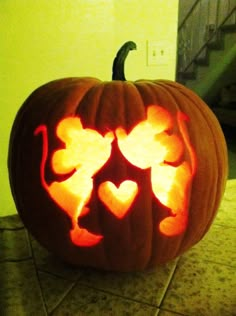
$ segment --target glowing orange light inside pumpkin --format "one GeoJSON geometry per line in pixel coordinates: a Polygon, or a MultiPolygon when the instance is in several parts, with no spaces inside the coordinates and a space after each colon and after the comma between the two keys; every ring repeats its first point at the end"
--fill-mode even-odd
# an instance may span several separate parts
{"type": "Polygon", "coordinates": [[[100,199],[117,218],[122,219],[126,214],[134,200],[136,196],[138,191],[138,187],[136,183],[130,180],[127,180],[122,182],[118,188],[111,182],[109,181],[104,182],[99,186],[98,193],[100,199]]]}
{"type": "Polygon", "coordinates": [[[186,116],[181,113],[177,114],[177,122],[182,133],[184,133],[183,140],[177,135],[168,133],[173,127],[173,120],[168,111],[161,107],[153,105],[148,107],[147,112],[147,119],[137,124],[131,132],[127,135],[126,131],[122,128],[118,128],[116,131],[119,147],[123,154],[129,162],[143,169],[151,167],[151,182],[153,192],[160,202],[171,209],[173,215],[161,221],[159,228],[162,233],[168,236],[173,236],[181,233],[186,229],[188,213],[188,203],[187,199],[191,181],[195,170],[195,155],[187,136],[185,124],[186,116]],[[187,162],[178,163],[181,159],[185,150],[185,146],[188,148],[190,157],[192,158],[192,166],[187,162]],[[170,165],[177,162],[177,166],[170,165]]]}
{"type": "Polygon", "coordinates": [[[57,150],[52,157],[52,169],[59,174],[65,174],[76,169],[71,177],[66,180],[61,182],[55,181],[48,185],[45,180],[44,175],[45,165],[48,153],[48,148],[47,131],[46,126],[40,126],[36,129],[35,134],[42,132],[44,140],[43,155],[41,166],[41,180],[44,187],[54,201],[68,214],[72,221],[72,229],[70,232],[70,236],[73,243],[78,246],[93,246],[100,242],[103,236],[94,234],[83,228],[78,225],[78,218],[89,210],[84,206],[89,201],[93,188],[93,183],[92,176],[100,169],[110,156],[110,144],[114,137],[112,133],[108,133],[103,137],[95,131],[90,129],[83,129],[80,119],[76,117],[69,117],[61,121],[58,125],[56,132],[58,137],[65,142],[66,148],[57,150]]]}
{"type": "MultiPolygon", "coordinates": [[[[72,175],[66,180],[61,182],[55,181],[48,185],[45,180],[44,172],[46,160],[48,155],[48,142],[46,126],[40,126],[36,129],[35,134],[42,133],[43,137],[43,153],[41,165],[41,180],[44,187],[51,197],[68,215],[72,221],[72,228],[70,232],[70,236],[73,243],[78,246],[93,246],[100,242],[103,236],[94,234],[78,225],[78,218],[90,210],[86,206],[90,199],[93,189],[93,175],[99,171],[109,158],[111,154],[111,143],[117,137],[119,148],[124,157],[132,164],[142,169],[151,168],[151,183],[153,193],[159,201],[171,210],[171,215],[163,219],[159,225],[160,232],[168,236],[172,236],[183,233],[187,227],[188,209],[188,197],[192,179],[196,166],[196,156],[189,140],[185,122],[187,118],[183,113],[177,113],[176,122],[167,110],[159,106],[154,105],[147,108],[147,119],[137,124],[129,134],[121,126],[113,132],[108,132],[104,137],[95,130],[83,128],[79,117],[72,117],[66,118],[59,122],[56,132],[57,136],[64,142],[66,148],[55,150],[51,161],[53,171],[58,174],[65,174],[74,171],[72,175]],[[174,124],[178,124],[182,136],[171,133],[174,124]],[[190,158],[191,164],[184,159],[186,150],[190,158]]],[[[117,188],[111,181],[106,181],[100,184],[98,190],[98,197],[111,213],[120,220],[126,215],[137,195],[138,191],[137,183],[126,179],[117,188]]]]}

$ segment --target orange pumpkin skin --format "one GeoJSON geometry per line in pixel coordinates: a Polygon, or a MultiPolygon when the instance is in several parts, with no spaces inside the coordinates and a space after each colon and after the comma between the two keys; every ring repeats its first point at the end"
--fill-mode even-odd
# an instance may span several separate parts
{"type": "Polygon", "coordinates": [[[217,119],[204,102],[190,90],[175,82],[163,80],[116,81],[104,82],[94,78],[68,78],[51,82],[37,89],[25,102],[17,114],[11,133],[8,162],[10,184],[17,209],[26,227],[43,246],[67,262],[75,265],[95,267],[101,269],[119,271],[130,271],[141,270],[165,263],[177,257],[200,240],[208,230],[215,216],[224,191],[227,174],[227,151],[224,137],[217,119]],[[147,118],[147,110],[151,104],[168,111],[172,119],[172,124],[168,134],[175,133],[184,143],[184,153],[180,158],[191,166],[192,173],[191,184],[185,192],[188,206],[186,228],[181,232],[172,236],[167,236],[161,232],[158,226],[163,219],[171,214],[171,210],[154,196],[150,177],[151,167],[140,169],[123,156],[117,141],[115,131],[121,127],[129,134],[135,126],[147,118]],[[54,152],[66,146],[61,139],[55,135],[59,121],[67,117],[80,118],[84,128],[97,131],[102,136],[109,132],[113,133],[114,140],[108,161],[93,175],[93,191],[86,206],[90,211],[85,212],[77,219],[80,227],[84,228],[98,236],[102,236],[101,240],[92,246],[79,246],[74,244],[69,236],[72,226],[71,218],[50,196],[42,183],[42,174],[43,136],[35,133],[39,126],[46,126],[48,142],[44,168],[45,182],[50,183],[63,181],[71,175],[57,174],[52,170],[51,162],[54,152]],[[128,179],[135,181],[139,190],[133,202],[124,217],[120,219],[112,214],[98,196],[99,187],[101,183],[108,180],[117,185],[128,179]],[[178,113],[183,113],[187,119],[184,123],[185,131],[178,124],[177,119],[178,113]]]}

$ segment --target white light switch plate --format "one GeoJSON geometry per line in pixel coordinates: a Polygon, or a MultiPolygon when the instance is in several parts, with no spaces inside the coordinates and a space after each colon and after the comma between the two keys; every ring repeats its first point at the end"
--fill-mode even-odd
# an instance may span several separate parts
{"type": "Polygon", "coordinates": [[[147,64],[148,66],[163,65],[167,65],[168,63],[168,57],[169,53],[168,44],[166,41],[147,41],[147,64]]]}

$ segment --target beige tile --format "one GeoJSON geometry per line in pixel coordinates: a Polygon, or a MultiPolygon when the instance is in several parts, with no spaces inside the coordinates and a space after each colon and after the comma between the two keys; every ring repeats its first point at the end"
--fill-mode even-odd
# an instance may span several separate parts
{"type": "Polygon", "coordinates": [[[89,270],[85,272],[79,280],[79,283],[90,286],[97,289],[107,291],[116,295],[121,296],[125,298],[137,300],[137,301],[154,305],[158,307],[165,293],[167,287],[173,274],[176,264],[177,260],[176,260],[166,265],[157,267],[156,269],[151,270],[142,272],[128,273],[123,273],[101,272],[93,270],[89,270]]]}
{"type": "Polygon", "coordinates": [[[0,229],[16,229],[23,228],[24,226],[18,214],[15,215],[2,217],[0,217],[0,229]]]}
{"type": "Polygon", "coordinates": [[[77,280],[78,278],[81,274],[82,273],[80,269],[67,264],[63,262],[58,258],[52,254],[50,253],[43,247],[32,237],[30,238],[34,255],[34,257],[36,264],[38,270],[50,273],[50,274],[61,277],[65,279],[72,280],[77,280]]]}
{"type": "Polygon", "coordinates": [[[160,309],[168,310],[186,315],[207,316],[230,316],[235,315],[236,307],[236,294],[235,290],[236,286],[236,273],[234,268],[201,260],[186,258],[181,258],[176,269],[175,273],[167,292],[163,303],[160,309]]]}
{"type": "Polygon", "coordinates": [[[26,261],[14,262],[4,262],[0,263],[0,315],[7,316],[26,316],[30,315],[41,316],[45,316],[47,315],[40,288],[38,282],[37,276],[35,272],[35,268],[31,259],[26,261]]]}
{"type": "Polygon", "coordinates": [[[229,178],[234,178],[235,180],[236,176],[236,148],[235,141],[234,139],[234,144],[232,143],[229,147],[228,153],[229,163],[230,168],[229,169],[229,178]]]}
{"type": "Polygon", "coordinates": [[[188,316],[190,315],[177,313],[170,311],[164,310],[160,310],[158,316],[188,316]]]}
{"type": "Polygon", "coordinates": [[[222,200],[216,217],[214,223],[215,224],[224,225],[222,226],[236,227],[236,215],[235,217],[236,211],[236,179],[229,179],[231,180],[227,180],[226,187],[226,189],[222,200]]]}
{"type": "Polygon", "coordinates": [[[75,282],[57,277],[50,274],[48,273],[40,272],[38,273],[40,285],[42,289],[44,299],[47,310],[49,313],[53,311],[61,302],[66,296],[75,284],[75,282]]]}
{"type": "Polygon", "coordinates": [[[134,300],[128,300],[104,291],[99,291],[89,287],[81,285],[77,285],[68,295],[62,303],[51,315],[54,316],[117,316],[154,316],[158,315],[158,308],[145,304],[140,303],[134,300]]]}
{"type": "Polygon", "coordinates": [[[182,257],[186,257],[196,259],[202,259],[210,261],[221,264],[225,264],[227,265],[236,267],[236,229],[231,227],[227,227],[216,225],[212,225],[210,229],[203,239],[197,244],[185,253],[182,257]]]}
{"type": "Polygon", "coordinates": [[[12,260],[21,260],[29,258],[32,256],[29,241],[28,234],[25,229],[21,229],[17,230],[0,230],[0,243],[1,247],[0,252],[0,263],[1,261],[12,260]]]}

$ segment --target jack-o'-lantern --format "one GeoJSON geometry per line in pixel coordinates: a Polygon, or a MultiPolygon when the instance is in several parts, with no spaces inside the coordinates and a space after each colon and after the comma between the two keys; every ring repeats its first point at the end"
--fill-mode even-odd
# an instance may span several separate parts
{"type": "Polygon", "coordinates": [[[140,270],[167,262],[181,254],[201,239],[207,231],[216,213],[225,185],[227,174],[227,154],[225,140],[218,121],[204,102],[190,90],[175,82],[164,80],[150,80],[126,81],[124,75],[124,61],[129,51],[136,48],[134,42],[127,42],[120,49],[113,63],[113,81],[103,82],[94,78],[67,78],[50,82],[34,91],[25,102],[17,114],[11,133],[8,162],[10,183],[17,209],[26,227],[43,246],[71,264],[94,267],[108,270],[125,271],[140,270]]]}

